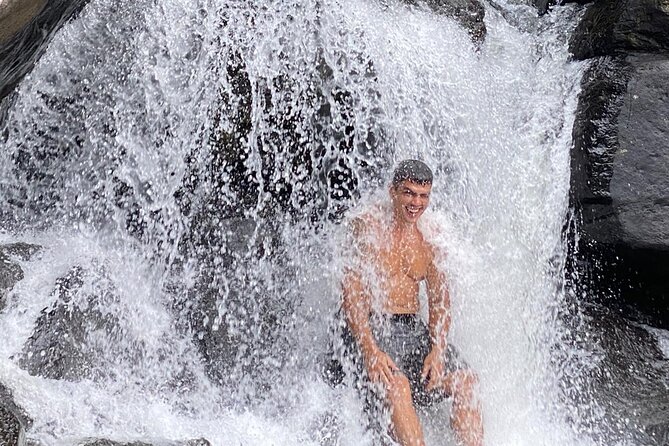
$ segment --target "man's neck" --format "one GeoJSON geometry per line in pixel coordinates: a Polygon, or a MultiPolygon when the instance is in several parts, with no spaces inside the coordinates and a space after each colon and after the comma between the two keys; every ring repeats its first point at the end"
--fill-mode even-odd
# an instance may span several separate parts
{"type": "Polygon", "coordinates": [[[391,227],[392,231],[401,236],[407,235],[411,235],[418,232],[417,223],[402,221],[398,216],[394,215],[392,220],[391,227]]]}

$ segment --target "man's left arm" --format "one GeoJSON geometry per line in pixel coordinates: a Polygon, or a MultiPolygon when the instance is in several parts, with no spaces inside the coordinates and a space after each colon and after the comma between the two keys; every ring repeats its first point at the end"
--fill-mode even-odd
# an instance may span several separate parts
{"type": "Polygon", "coordinates": [[[436,260],[433,255],[432,261],[429,264],[426,278],[427,282],[427,289],[429,308],[429,320],[428,325],[432,348],[425,360],[423,371],[423,378],[429,378],[428,389],[435,388],[444,377],[444,359],[447,346],[447,338],[450,327],[451,320],[450,307],[450,299],[446,275],[436,264],[436,260]]]}
{"type": "Polygon", "coordinates": [[[427,289],[429,308],[429,329],[433,350],[436,349],[443,353],[446,349],[448,332],[450,328],[451,319],[450,308],[450,298],[446,278],[446,274],[437,267],[434,258],[428,268],[427,277],[427,289]]]}

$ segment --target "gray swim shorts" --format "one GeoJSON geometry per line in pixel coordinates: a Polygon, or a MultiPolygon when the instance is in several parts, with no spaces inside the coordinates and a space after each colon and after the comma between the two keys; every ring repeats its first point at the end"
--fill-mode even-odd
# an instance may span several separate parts
{"type": "MultiPolygon", "coordinates": [[[[379,348],[388,354],[402,372],[408,379],[411,386],[413,399],[416,404],[426,406],[447,397],[442,391],[427,391],[425,387],[427,383],[423,381],[421,376],[425,358],[431,350],[431,343],[428,329],[419,316],[412,314],[396,314],[369,318],[373,334],[379,348]]],[[[358,387],[366,390],[370,389],[369,382],[366,376],[357,344],[349,330],[345,329],[343,335],[347,353],[355,363],[353,370],[358,387]]],[[[467,369],[467,364],[463,361],[455,348],[449,344],[447,348],[445,360],[446,373],[467,369]]]]}

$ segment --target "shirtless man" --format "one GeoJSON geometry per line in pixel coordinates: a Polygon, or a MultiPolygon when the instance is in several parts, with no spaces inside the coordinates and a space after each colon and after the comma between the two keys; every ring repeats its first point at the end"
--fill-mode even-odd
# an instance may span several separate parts
{"type": "Polygon", "coordinates": [[[473,393],[477,378],[459,359],[456,350],[446,342],[450,321],[450,301],[445,275],[437,266],[436,249],[426,241],[416,224],[428,205],[432,186],[432,173],[426,164],[416,160],[404,160],[396,170],[389,190],[392,212],[385,216],[380,212],[367,213],[351,221],[353,232],[354,262],[345,272],[343,280],[343,307],[350,342],[354,343],[361,361],[361,378],[370,388],[381,389],[383,404],[389,409],[392,435],[402,446],[424,446],[424,437],[414,403],[421,403],[440,392],[453,397],[451,425],[460,441],[467,446],[482,446],[483,430],[480,408],[473,393]],[[427,328],[419,316],[419,282],[426,281],[429,306],[429,322],[427,328]]]}

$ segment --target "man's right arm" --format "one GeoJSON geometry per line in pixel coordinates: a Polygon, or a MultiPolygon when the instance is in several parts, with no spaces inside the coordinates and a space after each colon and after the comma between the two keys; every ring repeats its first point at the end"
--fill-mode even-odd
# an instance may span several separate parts
{"type": "Polygon", "coordinates": [[[353,238],[352,242],[354,251],[350,260],[352,264],[345,269],[342,285],[343,290],[343,309],[349,329],[355,338],[360,349],[366,369],[372,381],[384,381],[387,385],[393,380],[392,376],[397,368],[388,355],[381,351],[376,343],[369,324],[369,317],[371,310],[370,294],[364,281],[361,271],[371,260],[372,251],[369,246],[368,228],[361,217],[352,222],[353,230],[353,238]]]}
{"type": "Polygon", "coordinates": [[[378,348],[369,325],[369,316],[371,307],[368,294],[363,283],[360,272],[348,268],[344,275],[343,284],[343,308],[349,328],[356,340],[363,356],[366,360],[371,357],[378,348]]]}

